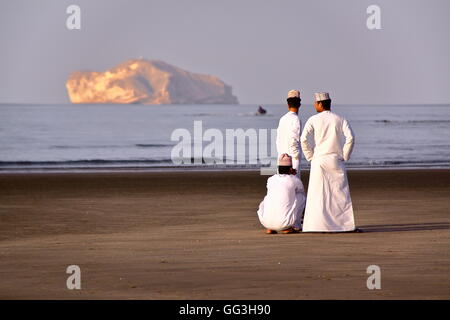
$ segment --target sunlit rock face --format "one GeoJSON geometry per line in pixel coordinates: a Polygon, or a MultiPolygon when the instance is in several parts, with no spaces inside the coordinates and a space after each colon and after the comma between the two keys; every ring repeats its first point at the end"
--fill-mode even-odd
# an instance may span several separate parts
{"type": "Polygon", "coordinates": [[[238,100],[232,93],[232,88],[215,76],[192,73],[176,67],[161,61],[138,59],[133,59],[125,62],[105,72],[83,72],[79,71],[72,73],[66,83],[69,98],[72,103],[111,103],[128,104],[132,103],[145,104],[237,104],[238,100]]]}

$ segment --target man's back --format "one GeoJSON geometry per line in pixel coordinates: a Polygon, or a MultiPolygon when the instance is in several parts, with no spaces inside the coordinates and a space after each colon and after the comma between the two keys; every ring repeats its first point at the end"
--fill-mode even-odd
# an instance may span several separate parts
{"type": "Polygon", "coordinates": [[[303,185],[297,176],[289,174],[276,174],[267,179],[267,194],[261,203],[258,211],[258,215],[261,223],[267,228],[273,230],[281,230],[288,227],[300,227],[301,214],[304,208],[305,202],[305,195],[303,185]]]}
{"type": "Polygon", "coordinates": [[[353,147],[354,139],[354,135],[352,130],[346,119],[330,111],[323,111],[309,118],[305,125],[305,128],[301,137],[302,147],[306,158],[310,161],[313,157],[318,157],[329,154],[335,154],[345,160],[349,159],[353,147]],[[315,146],[313,151],[306,138],[313,133],[315,146]]]}
{"type": "Polygon", "coordinates": [[[315,108],[318,113],[308,119],[301,137],[301,146],[306,158],[311,164],[308,191],[303,228],[303,232],[342,232],[351,231],[355,228],[352,205],[344,160],[349,161],[354,142],[354,135],[351,128],[346,119],[331,112],[331,99],[327,92],[315,93],[315,108]],[[310,142],[310,138],[314,138],[314,145],[310,142]]]}
{"type": "Polygon", "coordinates": [[[280,208],[286,207],[287,204],[291,203],[295,200],[296,192],[303,190],[303,186],[300,181],[298,177],[294,175],[280,174],[275,174],[268,179],[267,184],[267,195],[270,200],[276,205],[280,208]]]}
{"type": "Polygon", "coordinates": [[[295,112],[290,111],[283,115],[280,119],[279,124],[277,130],[277,136],[276,143],[278,155],[286,153],[293,157],[294,163],[293,165],[294,169],[298,170],[298,168],[300,157],[300,140],[301,124],[300,120],[298,116],[295,112]]]}

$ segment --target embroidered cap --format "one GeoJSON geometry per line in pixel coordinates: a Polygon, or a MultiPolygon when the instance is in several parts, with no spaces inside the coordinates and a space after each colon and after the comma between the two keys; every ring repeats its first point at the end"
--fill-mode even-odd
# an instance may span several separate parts
{"type": "Polygon", "coordinates": [[[317,101],[330,100],[330,98],[329,93],[325,92],[319,92],[321,93],[317,93],[313,94],[315,95],[315,100],[317,101]]]}
{"type": "Polygon", "coordinates": [[[285,153],[281,155],[278,160],[278,165],[281,166],[292,166],[292,158],[287,154],[285,153]]]}
{"type": "Polygon", "coordinates": [[[288,93],[287,99],[288,98],[300,98],[300,92],[297,90],[290,90],[288,93]]]}

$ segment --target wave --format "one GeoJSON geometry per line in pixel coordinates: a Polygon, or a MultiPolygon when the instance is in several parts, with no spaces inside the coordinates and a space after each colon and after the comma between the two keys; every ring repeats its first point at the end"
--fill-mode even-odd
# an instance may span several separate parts
{"type": "Polygon", "coordinates": [[[375,123],[395,124],[403,123],[414,124],[443,124],[450,123],[450,120],[402,120],[392,120],[384,119],[382,120],[374,120],[375,123]]]}
{"type": "Polygon", "coordinates": [[[220,117],[220,114],[208,113],[194,113],[190,114],[183,114],[184,117],[196,117],[213,116],[217,116],[219,115],[220,117]]]}
{"type": "MultiPolygon", "coordinates": [[[[5,171],[13,169],[73,169],[79,168],[83,169],[96,168],[152,168],[156,167],[189,168],[195,167],[200,169],[204,168],[231,169],[255,169],[267,167],[269,165],[253,164],[239,164],[223,162],[218,164],[214,163],[213,159],[202,159],[196,162],[194,158],[184,158],[184,164],[179,165],[174,163],[172,159],[142,159],[120,160],[90,159],[53,161],[0,161],[0,171],[5,171]]],[[[363,168],[367,169],[374,168],[397,168],[414,167],[418,168],[433,167],[450,167],[450,159],[444,159],[440,160],[381,160],[351,161],[345,165],[349,168],[363,168]]],[[[302,162],[301,168],[305,169],[309,168],[309,164],[302,162]]]]}
{"type": "Polygon", "coordinates": [[[153,159],[131,160],[116,160],[94,159],[83,159],[81,160],[72,160],[50,161],[0,161],[0,167],[13,166],[24,166],[22,167],[31,166],[48,166],[81,165],[85,166],[94,165],[121,165],[144,164],[166,163],[170,163],[173,161],[170,159],[153,159]]]}
{"type": "MultiPolygon", "coordinates": [[[[230,114],[222,113],[224,114],[212,113],[194,113],[192,114],[185,114],[182,116],[189,117],[199,117],[222,116],[227,116],[230,114]]],[[[273,115],[268,113],[262,115],[257,112],[248,112],[244,113],[237,113],[236,115],[240,117],[258,116],[273,117],[273,115]]]]}
{"type": "Polygon", "coordinates": [[[173,144],[135,144],[136,147],[144,148],[161,147],[172,147],[175,145],[173,144]]]}
{"type": "Polygon", "coordinates": [[[123,146],[118,145],[73,145],[54,145],[49,147],[51,149],[104,149],[119,148],[123,146]]]}
{"type": "Polygon", "coordinates": [[[379,160],[357,161],[353,162],[351,161],[345,166],[349,167],[385,167],[408,166],[416,166],[420,167],[425,166],[450,166],[450,159],[441,159],[437,160],[379,160]]]}
{"type": "MultiPolygon", "coordinates": [[[[87,166],[85,167],[94,166],[108,166],[106,165],[121,166],[145,165],[164,164],[174,164],[174,166],[184,166],[182,165],[175,165],[174,161],[180,162],[182,161],[188,165],[192,164],[201,165],[209,165],[209,164],[219,160],[215,158],[205,158],[197,159],[193,157],[189,158],[181,158],[171,159],[167,158],[159,159],[132,159],[126,160],[104,159],[89,159],[67,160],[35,161],[22,160],[16,161],[0,161],[0,167],[30,167],[53,166],[63,167],[66,166],[87,166]]],[[[225,157],[221,162],[226,162],[225,157]]]]}
{"type": "Polygon", "coordinates": [[[156,148],[171,147],[175,145],[173,144],[165,144],[151,143],[147,144],[143,143],[137,143],[139,144],[127,145],[55,145],[48,147],[51,149],[105,149],[124,148],[132,146],[132,147],[147,148],[156,148]]]}
{"type": "Polygon", "coordinates": [[[273,115],[268,113],[264,114],[260,114],[256,112],[249,112],[247,113],[238,113],[237,116],[242,117],[256,117],[254,116],[261,117],[273,117],[273,115]]]}

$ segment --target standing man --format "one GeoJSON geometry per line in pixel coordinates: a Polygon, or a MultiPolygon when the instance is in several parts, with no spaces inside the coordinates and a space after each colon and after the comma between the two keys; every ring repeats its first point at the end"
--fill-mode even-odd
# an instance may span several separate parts
{"type": "Polygon", "coordinates": [[[331,111],[331,100],[328,93],[315,93],[315,109],[319,113],[309,118],[301,136],[301,146],[306,159],[311,162],[311,166],[309,183],[303,227],[303,232],[339,232],[354,231],[355,227],[352,204],[344,161],[348,161],[352,152],[354,143],[354,134],[347,120],[331,111]],[[310,145],[308,139],[311,135],[314,140],[315,148],[310,145]]]}
{"type": "Polygon", "coordinates": [[[288,111],[285,115],[281,117],[277,130],[277,137],[276,142],[278,157],[279,157],[283,154],[288,154],[292,159],[292,167],[296,170],[298,178],[300,175],[300,160],[301,156],[300,149],[301,148],[300,141],[301,123],[298,115],[298,111],[301,105],[300,92],[297,90],[291,90],[288,92],[287,101],[288,111]]]}

